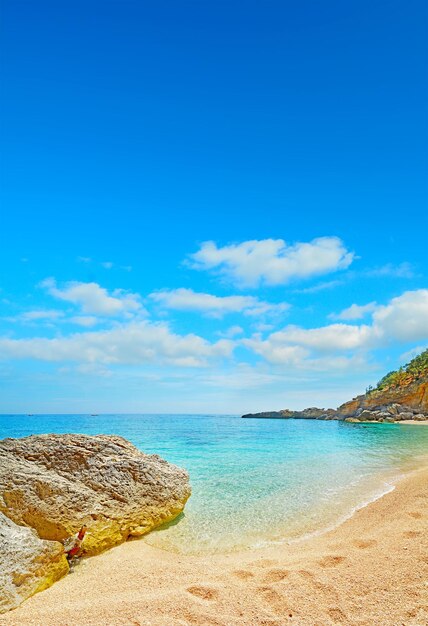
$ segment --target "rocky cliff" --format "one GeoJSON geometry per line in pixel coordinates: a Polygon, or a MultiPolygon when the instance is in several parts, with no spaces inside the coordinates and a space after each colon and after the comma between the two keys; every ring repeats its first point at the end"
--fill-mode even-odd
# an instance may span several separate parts
{"type": "Polygon", "coordinates": [[[379,407],[395,404],[399,404],[419,413],[428,414],[428,381],[420,381],[411,381],[409,384],[398,387],[392,387],[384,389],[374,390],[362,395],[358,396],[352,400],[341,405],[337,410],[344,417],[354,416],[358,409],[375,409],[379,407]]]}
{"type": "Polygon", "coordinates": [[[18,439],[6,439],[0,442],[0,511],[2,515],[0,558],[4,565],[0,582],[0,595],[7,598],[0,607],[4,610],[12,608],[25,598],[50,584],[68,570],[61,542],[77,532],[84,523],[89,528],[82,546],[82,555],[93,555],[124,541],[129,537],[140,536],[175,517],[182,511],[190,493],[189,479],[186,471],[168,463],[156,455],[145,455],[123,438],[114,436],[56,435],[41,435],[18,439]],[[21,563],[22,575],[16,576],[14,563],[21,563]],[[26,582],[24,588],[20,581],[23,575],[26,582]]]}
{"type": "Polygon", "coordinates": [[[389,373],[380,380],[376,388],[369,388],[366,393],[355,398],[343,404],[336,409],[321,409],[314,407],[298,411],[284,410],[243,415],[244,418],[272,418],[283,419],[287,418],[359,421],[382,421],[393,422],[407,420],[423,421],[428,419],[428,350],[425,350],[406,365],[398,370],[389,373]]]}

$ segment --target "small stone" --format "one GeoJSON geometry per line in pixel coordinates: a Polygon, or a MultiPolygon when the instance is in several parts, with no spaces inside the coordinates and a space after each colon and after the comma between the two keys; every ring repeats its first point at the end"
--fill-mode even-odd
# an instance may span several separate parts
{"type": "Polygon", "coordinates": [[[416,421],[427,421],[428,419],[428,415],[425,415],[420,413],[415,415],[414,415],[413,419],[416,421]]]}
{"type": "Polygon", "coordinates": [[[400,419],[403,420],[413,420],[414,416],[413,412],[401,412],[400,415],[400,419]]]}
{"type": "Polygon", "coordinates": [[[374,421],[378,419],[378,412],[376,411],[372,411],[365,409],[360,413],[359,417],[360,421],[374,421]]]}

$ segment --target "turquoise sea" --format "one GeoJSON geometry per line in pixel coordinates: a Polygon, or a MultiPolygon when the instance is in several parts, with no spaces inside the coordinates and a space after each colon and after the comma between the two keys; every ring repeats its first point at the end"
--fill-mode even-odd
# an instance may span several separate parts
{"type": "Polygon", "coordinates": [[[237,416],[213,415],[135,415],[0,415],[0,437],[23,437],[31,434],[76,432],[90,434],[118,434],[128,439],[144,452],[159,454],[169,461],[186,468],[190,472],[192,495],[182,516],[172,524],[147,536],[142,540],[164,549],[186,553],[227,551],[259,546],[272,542],[292,540],[334,525],[360,507],[391,489],[400,474],[417,466],[419,458],[428,454],[428,427],[391,424],[355,424],[330,421],[301,420],[243,419],[237,416]]]}

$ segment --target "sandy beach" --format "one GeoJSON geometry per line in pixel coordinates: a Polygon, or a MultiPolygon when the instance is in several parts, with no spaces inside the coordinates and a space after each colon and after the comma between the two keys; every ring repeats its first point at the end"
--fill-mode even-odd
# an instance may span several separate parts
{"type": "Polygon", "coordinates": [[[297,542],[236,554],[196,557],[178,555],[150,547],[141,540],[126,543],[100,556],[85,560],[68,576],[49,589],[31,598],[17,609],[0,617],[0,624],[12,626],[98,626],[102,625],[167,626],[297,625],[302,626],[353,625],[364,626],[422,626],[428,624],[428,467],[424,466],[401,480],[393,491],[359,511],[335,530],[297,542]]]}

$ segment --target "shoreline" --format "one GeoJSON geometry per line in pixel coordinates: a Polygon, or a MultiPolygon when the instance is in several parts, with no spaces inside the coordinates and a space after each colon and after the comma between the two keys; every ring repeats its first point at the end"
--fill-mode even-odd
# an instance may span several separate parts
{"type": "Polygon", "coordinates": [[[392,422],[388,422],[376,420],[370,420],[362,421],[356,419],[347,423],[368,424],[374,424],[372,423],[381,424],[387,424],[410,425],[415,425],[424,426],[428,425],[428,420],[421,421],[415,420],[399,420],[392,422]]]}
{"type": "Polygon", "coordinates": [[[428,460],[424,458],[419,467],[401,477],[391,491],[355,511],[348,519],[332,529],[298,540],[237,553],[202,556],[186,556],[151,547],[142,540],[128,542],[96,557],[82,561],[71,574],[47,590],[32,597],[18,608],[0,616],[0,625],[19,626],[98,626],[102,625],[181,626],[295,625],[300,626],[371,626],[376,623],[380,626],[418,626],[428,622],[428,460]]]}

